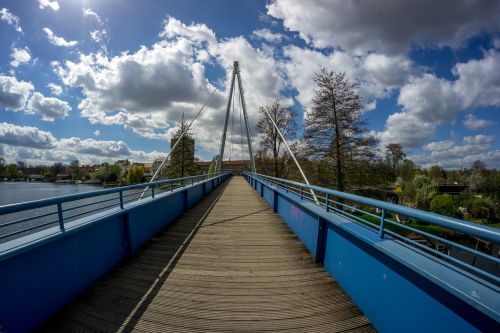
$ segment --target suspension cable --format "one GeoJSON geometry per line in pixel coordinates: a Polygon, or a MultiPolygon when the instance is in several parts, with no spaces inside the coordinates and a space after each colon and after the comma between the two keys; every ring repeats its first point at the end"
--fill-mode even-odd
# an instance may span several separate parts
{"type": "MultiPolygon", "coordinates": [[[[233,150],[234,132],[234,122],[235,106],[234,97],[232,100],[232,116],[231,125],[230,140],[231,144],[230,149],[229,161],[231,161],[231,158],[233,150]]],[[[231,113],[231,110],[230,111],[231,113]]]]}
{"type": "MultiPolygon", "coordinates": [[[[169,152],[153,175],[149,183],[152,183],[155,179],[165,163],[168,159],[177,146],[182,140],[182,139],[187,132],[191,127],[194,122],[195,121],[211,99],[217,90],[219,90],[223,83],[223,82],[224,81],[220,80],[219,84],[215,86],[215,88],[214,89],[205,102],[194,117],[189,124],[184,130],[179,137],[172,148],[171,148],[169,152]]],[[[140,200],[142,199],[145,193],[149,188],[149,186],[147,186],[142,193],[139,199],[140,200]]]]}

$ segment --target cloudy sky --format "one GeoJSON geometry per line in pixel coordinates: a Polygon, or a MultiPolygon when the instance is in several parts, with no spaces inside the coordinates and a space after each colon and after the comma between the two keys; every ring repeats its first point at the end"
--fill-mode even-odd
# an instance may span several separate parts
{"type": "MultiPolygon", "coordinates": [[[[301,124],[303,115],[309,109],[313,92],[312,77],[320,66],[346,73],[349,78],[358,82],[370,131],[380,139],[381,145],[400,143],[416,163],[423,166],[438,164],[448,168],[467,166],[479,158],[490,167],[500,168],[500,1],[492,0],[383,0],[315,0],[240,1],[66,0],[0,0],[0,154],[8,161],[25,161],[33,164],[78,159],[85,164],[127,158],[137,161],[149,161],[169,151],[169,142],[183,114],[189,121],[216,87],[220,86],[193,129],[199,158],[211,159],[219,147],[228,88],[228,75],[234,60],[240,60],[253,140],[257,141],[254,128],[258,118],[258,107],[277,98],[296,107],[301,124]]],[[[235,126],[229,138],[233,143],[232,156],[237,159],[244,152],[240,144],[239,110],[236,106],[235,126]]]]}

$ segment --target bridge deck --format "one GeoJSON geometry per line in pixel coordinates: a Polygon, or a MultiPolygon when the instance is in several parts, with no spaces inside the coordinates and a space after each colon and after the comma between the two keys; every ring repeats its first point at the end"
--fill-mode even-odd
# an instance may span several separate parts
{"type": "Polygon", "coordinates": [[[254,189],[240,177],[234,177],[226,184],[222,185],[144,246],[139,251],[98,281],[45,324],[40,331],[86,331],[105,332],[128,331],[148,332],[213,331],[321,331],[334,332],[357,331],[373,331],[371,324],[340,288],[314,260],[301,243],[254,189]]]}

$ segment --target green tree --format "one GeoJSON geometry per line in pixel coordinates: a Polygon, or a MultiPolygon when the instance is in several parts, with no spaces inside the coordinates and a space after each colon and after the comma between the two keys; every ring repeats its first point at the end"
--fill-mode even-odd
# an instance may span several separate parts
{"type": "Polygon", "coordinates": [[[438,165],[434,165],[429,169],[428,174],[429,178],[438,182],[442,182],[444,179],[444,170],[438,165]]]}
{"type": "Polygon", "coordinates": [[[215,158],[214,158],[211,163],[208,170],[208,174],[211,175],[215,174],[216,170],[217,163],[217,159],[215,158]]]}
{"type": "Polygon", "coordinates": [[[106,176],[106,181],[110,182],[114,182],[118,181],[121,177],[121,168],[117,165],[113,165],[115,164],[111,165],[106,165],[106,172],[107,178],[106,176]]]}
{"type": "Polygon", "coordinates": [[[396,143],[391,143],[386,146],[386,157],[392,172],[393,182],[396,178],[396,168],[401,161],[403,161],[406,155],[403,150],[402,146],[400,144],[396,143]]]}
{"type": "Polygon", "coordinates": [[[143,167],[136,165],[134,165],[127,170],[127,182],[130,184],[139,183],[143,180],[144,176],[144,171],[143,167]]]}
{"type": "Polygon", "coordinates": [[[72,178],[73,180],[77,180],[81,179],[81,174],[80,163],[78,159],[76,159],[70,162],[70,166],[72,178]]]}
{"type": "Polygon", "coordinates": [[[430,205],[430,210],[433,212],[444,215],[454,217],[458,208],[456,203],[453,199],[449,194],[442,194],[440,195],[435,195],[432,199],[430,205]]]}
{"type": "Polygon", "coordinates": [[[431,200],[437,192],[437,184],[433,181],[430,180],[427,176],[421,175],[416,175],[413,182],[415,189],[415,201],[416,205],[420,208],[427,209],[431,200]]]}
{"type": "Polygon", "coordinates": [[[312,109],[307,114],[305,120],[305,137],[307,146],[312,158],[319,160],[325,160],[334,171],[338,191],[345,191],[346,174],[350,171],[348,166],[357,161],[375,157],[373,149],[377,143],[374,137],[368,135],[366,124],[361,118],[362,103],[357,90],[359,85],[348,80],[345,73],[335,73],[322,67],[314,76],[314,95],[312,103],[312,109]]]}
{"type": "Polygon", "coordinates": [[[5,166],[6,162],[4,158],[1,155],[0,157],[0,177],[3,177],[5,174],[5,166]]]}
{"type": "MultiPolygon", "coordinates": [[[[170,163],[167,168],[166,172],[167,178],[176,178],[194,175],[195,171],[194,150],[195,142],[189,130],[188,130],[181,139],[181,141],[171,153],[170,158],[170,163]]],[[[180,127],[171,141],[171,147],[173,147],[187,127],[187,124],[183,120],[180,127]]]]}
{"type": "Polygon", "coordinates": [[[16,164],[8,164],[5,171],[5,176],[10,179],[17,179],[18,175],[17,168],[16,164]]]}
{"type": "Polygon", "coordinates": [[[400,177],[405,181],[411,181],[414,179],[416,172],[416,167],[414,163],[410,160],[409,159],[405,159],[402,164],[399,171],[400,177]]]}

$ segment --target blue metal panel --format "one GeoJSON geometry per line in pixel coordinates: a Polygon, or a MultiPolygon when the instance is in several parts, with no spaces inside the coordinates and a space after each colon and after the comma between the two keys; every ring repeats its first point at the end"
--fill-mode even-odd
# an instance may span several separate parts
{"type": "MultiPolygon", "coordinates": [[[[449,308],[454,303],[467,312],[474,313],[477,319],[482,318],[485,329],[490,328],[494,331],[495,325],[494,320],[478,313],[452,295],[420,279],[423,284],[418,287],[413,280],[420,278],[415,273],[404,269],[403,264],[393,261],[389,264],[390,259],[382,256],[375,249],[368,247],[363,247],[360,241],[330,223],[327,233],[324,267],[335,279],[356,303],[379,331],[384,332],[475,332],[479,330],[449,308]],[[439,298],[446,297],[448,305],[444,305],[439,298]],[[399,272],[406,272],[402,276],[399,272]]],[[[482,324],[475,319],[477,325],[482,324]]]]}
{"type": "Polygon", "coordinates": [[[194,186],[187,189],[188,193],[188,208],[192,207],[195,204],[200,200],[203,198],[203,188],[202,184],[197,185],[199,186],[194,186]]]}
{"type": "Polygon", "coordinates": [[[117,263],[127,254],[123,229],[122,215],[112,217],[95,224],[92,228],[87,228],[56,240],[1,262],[0,285],[0,322],[2,326],[1,330],[9,332],[23,332],[31,329],[47,318],[117,263]]]}
{"type": "MultiPolygon", "coordinates": [[[[183,208],[183,195],[187,188],[183,188],[167,194],[158,194],[154,200],[147,199],[129,204],[123,209],[113,209],[74,221],[65,223],[65,232],[61,233],[58,227],[45,230],[39,233],[26,236],[25,242],[22,237],[0,245],[0,332],[23,332],[32,330],[115,265],[126,256],[179,215],[183,208]]],[[[190,187],[194,194],[190,198],[192,204],[201,198],[202,182],[190,187]]],[[[38,202],[11,206],[3,210],[7,211],[41,204],[38,202]]],[[[226,175],[218,178],[214,184],[219,184],[230,176],[226,175]]],[[[62,200],[48,199],[51,203],[56,204],[62,200]]],[[[212,190],[211,186],[207,186],[207,194],[212,190]]]]}
{"type": "MultiPolygon", "coordinates": [[[[442,332],[455,332],[500,331],[500,313],[499,288],[441,260],[417,249],[406,246],[390,237],[381,239],[376,231],[337,214],[327,212],[325,208],[304,200],[297,196],[264,181],[264,197],[271,206],[274,189],[278,194],[278,213],[296,234],[310,251],[318,244],[324,243],[324,259],[317,255],[316,260],[324,262],[325,268],[338,282],[378,329],[383,332],[415,332],[419,331],[442,332]],[[326,233],[317,237],[314,241],[312,229],[300,224],[299,214],[310,217],[306,224],[312,223],[317,228],[319,220],[326,225],[326,233]]],[[[487,228],[479,231],[475,227],[471,230],[466,222],[460,225],[475,234],[484,232],[493,238],[498,237],[498,232],[491,234],[487,228]]],[[[418,212],[418,216],[426,216],[424,212],[418,212]]],[[[246,175],[250,180],[254,177],[246,175]]],[[[252,181],[262,181],[258,178],[252,181]]]]}
{"type": "Polygon", "coordinates": [[[177,191],[175,192],[156,200],[150,202],[134,209],[129,212],[129,220],[131,239],[132,248],[134,251],[155,234],[177,218],[183,212],[183,191],[177,191]]]}
{"type": "Polygon", "coordinates": [[[287,224],[290,228],[304,244],[305,246],[314,257],[316,254],[316,247],[318,235],[318,218],[314,215],[280,195],[278,197],[278,214],[287,224]]]}

